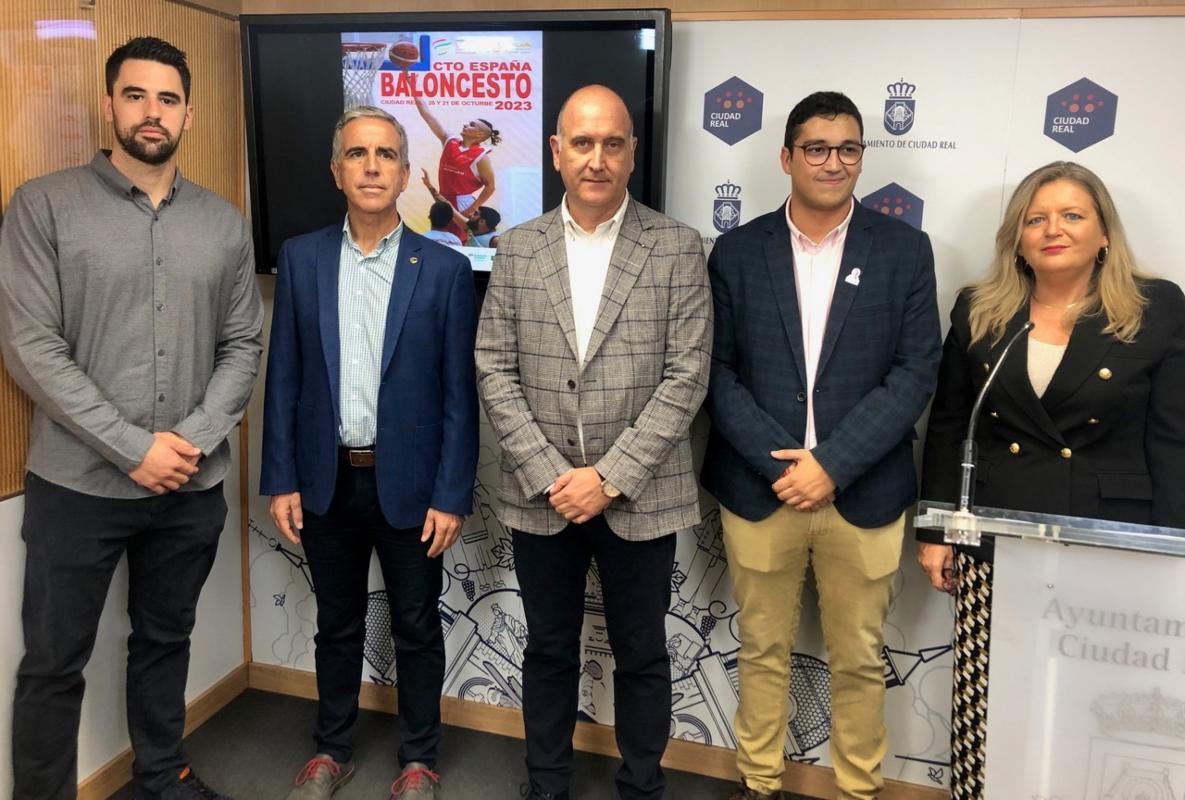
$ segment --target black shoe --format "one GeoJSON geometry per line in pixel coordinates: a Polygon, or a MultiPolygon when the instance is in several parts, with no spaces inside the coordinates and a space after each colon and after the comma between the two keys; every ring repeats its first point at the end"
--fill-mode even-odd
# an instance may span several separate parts
{"type": "Polygon", "coordinates": [[[228,796],[220,793],[205,785],[190,768],[186,767],[179,776],[178,782],[165,789],[161,796],[161,800],[233,800],[228,796]]]}
{"type": "Polygon", "coordinates": [[[569,792],[566,790],[560,793],[548,793],[540,790],[529,782],[520,785],[520,796],[528,800],[569,800],[569,792]]]}

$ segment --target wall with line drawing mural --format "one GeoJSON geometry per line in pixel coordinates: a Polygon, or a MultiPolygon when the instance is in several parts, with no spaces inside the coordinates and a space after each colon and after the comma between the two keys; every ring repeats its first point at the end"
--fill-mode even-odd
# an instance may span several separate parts
{"type": "MultiPolygon", "coordinates": [[[[808,21],[675,24],[674,29],[666,212],[699,228],[709,248],[717,234],[778,206],[790,187],[777,164],[786,114],[795,101],[817,88],[841,89],[864,111],[867,148],[856,200],[925,229],[933,241],[939,277],[939,301],[944,321],[958,287],[978,277],[989,256],[1002,204],[1024,173],[1055,159],[1075,159],[1100,173],[1116,197],[1131,241],[1147,270],[1184,282],[1185,270],[1166,201],[1185,184],[1185,160],[1165,157],[1179,150],[1171,132],[1185,130],[1185,106],[1171,102],[1170,77],[1184,72],[1185,18],[1116,19],[808,21]],[[1140,67],[1127,63],[1138,46],[1140,67]]],[[[484,427],[474,514],[443,563],[448,576],[441,599],[448,652],[446,694],[510,708],[521,705],[520,663],[526,637],[510,539],[491,511],[497,456],[488,428],[484,427]]],[[[736,612],[721,543],[719,517],[709,502],[703,523],[679,534],[667,629],[675,686],[672,737],[732,748],[731,722],[736,706],[736,612]]],[[[928,786],[947,785],[952,609],[922,578],[908,545],[895,584],[884,653],[889,735],[885,776],[928,786]]],[[[260,497],[251,504],[252,626],[256,661],[312,670],[315,600],[301,551],[277,540],[260,497]]],[[[813,592],[808,586],[794,663],[786,754],[796,761],[828,765],[829,679],[813,592]]],[[[588,577],[580,706],[586,719],[612,725],[612,653],[606,640],[596,569],[588,577]]],[[[374,569],[363,681],[397,682],[380,576],[374,569]]],[[[252,464],[258,464],[259,392],[252,408],[252,464]]],[[[701,445],[705,434],[702,418],[695,433],[701,445]]]]}
{"type": "MultiPolygon", "coordinates": [[[[475,513],[467,521],[458,542],[444,555],[445,585],[441,598],[447,656],[444,692],[450,696],[512,708],[521,707],[521,665],[526,636],[509,532],[495,519],[489,488],[498,473],[492,434],[483,422],[479,477],[475,492],[475,513]]],[[[702,524],[679,534],[667,629],[675,698],[671,725],[672,737],[724,747],[735,747],[730,725],[736,708],[736,612],[721,543],[719,513],[713,507],[702,524]]],[[[253,500],[250,545],[254,660],[312,671],[316,608],[312,583],[300,549],[279,537],[271,526],[262,497],[253,500]]],[[[897,708],[923,709],[928,722],[918,746],[891,768],[891,775],[938,784],[944,775],[947,726],[945,709],[949,692],[949,611],[937,615],[939,635],[920,649],[911,644],[897,624],[888,633],[885,655],[890,702],[897,708]]],[[[827,763],[826,748],[830,718],[828,672],[813,610],[805,612],[793,672],[792,711],[786,756],[807,763],[827,763]]],[[[587,579],[580,708],[583,719],[613,725],[612,683],[613,657],[607,638],[595,564],[587,579]]],[[[368,606],[363,681],[391,685],[397,681],[387,604],[377,566],[372,564],[372,588],[368,606]]]]}

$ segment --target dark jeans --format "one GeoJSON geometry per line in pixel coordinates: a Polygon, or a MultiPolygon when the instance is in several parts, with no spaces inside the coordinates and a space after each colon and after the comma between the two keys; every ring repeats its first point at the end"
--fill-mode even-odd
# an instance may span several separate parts
{"type": "Polygon", "coordinates": [[[221,485],[199,492],[177,492],[145,499],[110,499],[82,494],[27,474],[22,534],[27,550],[22,616],[26,651],[18,671],[14,705],[13,734],[14,800],[73,800],[76,796],[78,731],[84,687],[83,669],[91,655],[112,574],[122,554],[127,553],[129,573],[128,612],[131,624],[127,670],[127,718],[134,753],[133,772],[139,798],[154,800],[187,764],[182,749],[190,639],[199,594],[213,564],[227,509],[221,485]]]}
{"type": "Polygon", "coordinates": [[[356,720],[366,634],[369,565],[372,551],[377,553],[387,593],[395,652],[401,742],[398,754],[400,767],[414,760],[434,767],[441,730],[440,705],[445,659],[439,604],[443,578],[441,559],[426,557],[430,542],[420,543],[421,528],[397,529],[387,524],[379,504],[373,468],[356,468],[342,464],[339,469],[334,498],[324,516],[304,511],[304,526],[301,537],[315,589],[317,603],[316,666],[319,701],[314,733],[317,750],[343,763],[352,759],[352,729],[356,720]]]}
{"type": "Polygon", "coordinates": [[[643,542],[623,541],[600,516],[583,524],[571,524],[557,535],[545,536],[513,531],[515,561],[528,632],[523,668],[527,766],[531,781],[540,791],[558,794],[567,790],[572,773],[572,737],[577,719],[586,574],[595,555],[602,587],[607,630],[616,665],[614,673],[615,733],[623,761],[615,780],[619,796],[630,800],[660,798],[666,785],[660,763],[670,733],[671,681],[664,620],[669,607],[676,540],[674,534],[643,542]]]}

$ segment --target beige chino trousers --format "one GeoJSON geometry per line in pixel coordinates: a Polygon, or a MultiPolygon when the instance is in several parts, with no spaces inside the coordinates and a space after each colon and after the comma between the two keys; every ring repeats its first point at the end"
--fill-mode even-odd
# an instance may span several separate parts
{"type": "Polygon", "coordinates": [[[781,789],[789,709],[790,659],[798,624],[801,593],[808,565],[814,568],[822,626],[831,675],[831,724],[830,751],[840,800],[875,800],[884,786],[881,764],[887,750],[884,709],[883,627],[891,597],[892,582],[900,561],[905,515],[883,527],[867,529],[849,524],[831,504],[814,512],[801,512],[784,505],[767,518],[753,523],[721,508],[725,548],[737,603],[741,644],[738,657],[740,698],[734,726],[738,745],[737,764],[747,786],[769,794],[781,789]]]}

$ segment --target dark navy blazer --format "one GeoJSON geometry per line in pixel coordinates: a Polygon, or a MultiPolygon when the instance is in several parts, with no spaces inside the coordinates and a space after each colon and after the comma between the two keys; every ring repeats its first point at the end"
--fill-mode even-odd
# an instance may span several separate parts
{"type": "MultiPolygon", "coordinates": [[[[476,303],[472,271],[466,257],[404,228],[401,238],[386,320],[379,389],[376,443],[376,478],[381,508],[388,523],[401,528],[422,526],[428,507],[464,516],[471,511],[478,447],[478,429],[474,358],[476,303]]],[[[302,506],[317,514],[325,514],[332,499],[339,465],[340,369],[338,274],[343,229],[340,224],[285,241],[280,252],[267,367],[260,493],[270,495],[300,491],[302,506]]]]}
{"type": "MultiPolygon", "coordinates": [[[[824,336],[814,390],[815,458],[837,484],[836,507],[848,522],[864,528],[889,524],[917,499],[917,486],[912,447],[914,426],[934,390],[942,345],[936,301],[933,254],[928,236],[910,226],[855,204],[824,336]]],[[[806,426],[806,381],[801,320],[793,270],[793,256],[784,205],[718,238],[708,263],[717,314],[711,380],[706,407],[713,422],[701,481],[730,512],[755,521],[773,514],[780,502],[770,487],[787,465],[770,457],[770,450],[801,448],[806,426]]]]}

